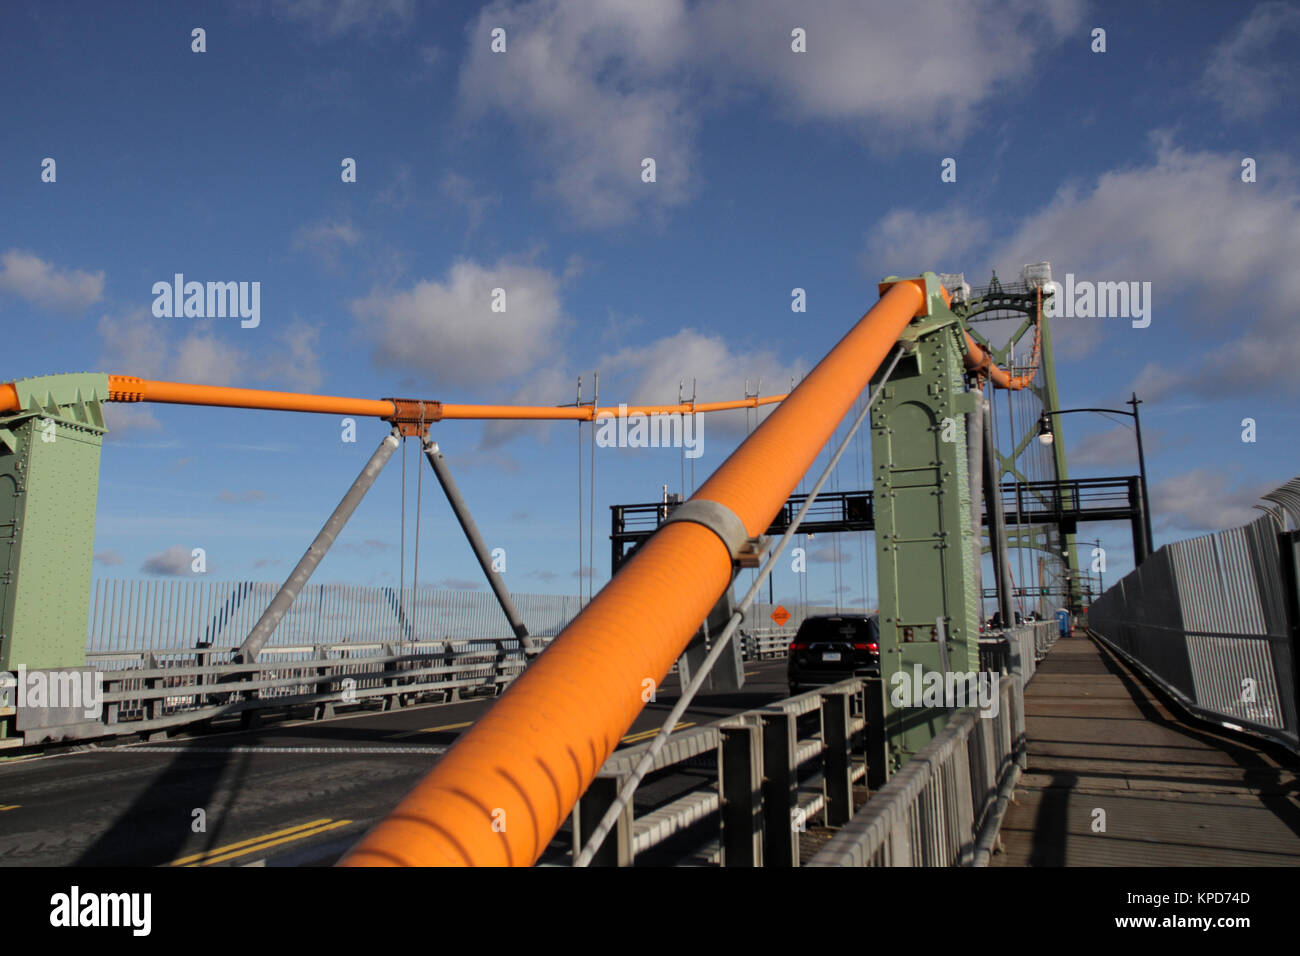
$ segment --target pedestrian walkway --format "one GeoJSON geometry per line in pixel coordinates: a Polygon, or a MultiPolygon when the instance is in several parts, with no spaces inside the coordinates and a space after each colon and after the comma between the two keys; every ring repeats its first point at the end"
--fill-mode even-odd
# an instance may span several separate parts
{"type": "Polygon", "coordinates": [[[1002,850],[990,860],[993,866],[1173,866],[1300,865],[1300,760],[1274,756],[1236,736],[1218,733],[1181,719],[1135,672],[1095,640],[1078,633],[1057,643],[1027,688],[1025,702],[1029,760],[1001,826],[1002,850]]]}

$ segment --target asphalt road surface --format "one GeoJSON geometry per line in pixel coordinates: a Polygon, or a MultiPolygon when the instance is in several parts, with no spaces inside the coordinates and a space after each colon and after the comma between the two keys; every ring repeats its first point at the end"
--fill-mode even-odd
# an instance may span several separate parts
{"type": "MultiPolygon", "coordinates": [[[[70,866],[289,866],[333,864],[439,760],[441,752],[489,708],[492,697],[441,705],[427,705],[390,712],[367,711],[323,721],[286,722],[248,731],[178,737],[156,744],[108,745],[72,752],[0,760],[0,865],[70,866]]],[[[784,659],[746,664],[746,683],[741,694],[698,696],[678,728],[701,725],[788,696],[784,659]]],[[[670,676],[624,738],[623,747],[643,742],[656,731],[679,696],[676,676],[670,676]]],[[[558,860],[568,837],[557,839],[545,858],[558,860]]]]}

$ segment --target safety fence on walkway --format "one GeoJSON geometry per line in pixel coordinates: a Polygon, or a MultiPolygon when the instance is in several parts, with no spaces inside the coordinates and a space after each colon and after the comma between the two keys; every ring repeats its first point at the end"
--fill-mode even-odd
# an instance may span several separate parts
{"type": "Polygon", "coordinates": [[[1089,627],[1109,645],[1195,714],[1225,726],[1265,736],[1298,751],[1295,613],[1297,586],[1294,555],[1296,534],[1280,525],[1287,516],[1300,525],[1300,512],[1288,508],[1283,514],[1267,514],[1246,525],[1165,545],[1100,597],[1090,608],[1089,627]]]}

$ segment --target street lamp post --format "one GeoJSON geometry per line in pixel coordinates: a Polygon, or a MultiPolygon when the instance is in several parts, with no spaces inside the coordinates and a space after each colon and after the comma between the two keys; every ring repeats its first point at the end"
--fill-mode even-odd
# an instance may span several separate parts
{"type": "MultiPolygon", "coordinates": [[[[1132,406],[1132,411],[1102,408],[1083,408],[1059,410],[1045,410],[1040,418],[1039,429],[1039,442],[1049,446],[1054,440],[1050,416],[1081,412],[1089,412],[1125,415],[1134,419],[1138,456],[1140,493],[1143,512],[1143,540],[1145,554],[1149,555],[1153,549],[1153,536],[1151,522],[1151,512],[1147,482],[1144,451],[1138,406],[1142,403],[1133,392],[1130,399],[1125,404],[1132,406]]],[[[1135,563],[1141,563],[1142,559],[1135,555],[1135,563]]]]}
{"type": "Polygon", "coordinates": [[[1133,409],[1132,416],[1135,423],[1135,431],[1139,461],[1139,475],[1144,513],[1144,525],[1146,541],[1146,547],[1148,555],[1154,550],[1153,537],[1151,522],[1151,510],[1147,482],[1144,453],[1138,408],[1141,403],[1133,392],[1129,401],[1125,403],[1131,405],[1133,409]]]}

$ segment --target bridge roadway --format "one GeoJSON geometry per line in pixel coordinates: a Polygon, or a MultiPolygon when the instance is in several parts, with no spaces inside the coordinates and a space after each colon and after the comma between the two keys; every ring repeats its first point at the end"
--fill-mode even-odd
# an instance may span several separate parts
{"type": "MultiPolygon", "coordinates": [[[[30,758],[0,759],[0,865],[140,865],[327,865],[333,863],[439,759],[438,754],[489,708],[491,697],[441,705],[428,705],[387,712],[369,711],[316,722],[286,722],[251,731],[186,736],[155,744],[111,745],[30,758]],[[205,812],[206,830],[196,833],[196,809],[205,812]]],[[[747,663],[745,687],[740,694],[699,696],[678,727],[696,726],[788,696],[784,659],[747,663]]],[[[624,747],[647,740],[660,725],[680,693],[675,674],[670,675],[624,739],[624,747]]],[[[571,839],[566,825],[542,860],[561,862],[571,839]]],[[[637,803],[658,801],[650,784],[638,790],[637,803]]]]}
{"type": "Polygon", "coordinates": [[[1129,667],[1100,644],[1076,631],[1075,636],[1058,641],[1027,687],[1025,704],[1029,762],[1001,824],[1002,850],[989,861],[996,866],[1272,866],[1300,864],[1300,782],[1295,758],[1186,720],[1129,667]],[[1104,810],[1104,832],[1094,829],[1099,825],[1104,810]]]}

